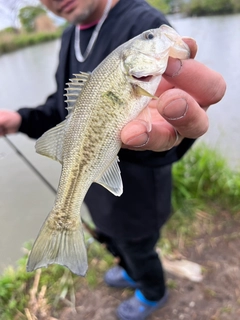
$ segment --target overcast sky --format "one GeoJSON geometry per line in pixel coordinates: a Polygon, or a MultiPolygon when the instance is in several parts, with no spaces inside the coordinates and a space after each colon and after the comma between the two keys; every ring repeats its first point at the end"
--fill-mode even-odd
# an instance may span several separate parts
{"type": "MultiPolygon", "coordinates": [[[[15,20],[16,14],[20,8],[26,6],[31,5],[35,6],[41,3],[40,2],[39,0],[0,0],[0,29],[3,29],[10,26],[13,26],[13,21],[15,20]]],[[[62,19],[58,18],[52,14],[50,13],[51,18],[53,18],[57,24],[60,24],[64,21],[62,19]]]]}

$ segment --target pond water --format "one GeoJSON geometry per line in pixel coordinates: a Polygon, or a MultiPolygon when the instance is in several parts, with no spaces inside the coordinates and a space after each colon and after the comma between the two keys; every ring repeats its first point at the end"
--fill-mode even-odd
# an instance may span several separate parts
{"type": "MultiPolygon", "coordinates": [[[[172,24],[181,34],[191,36],[196,39],[199,46],[199,50],[196,59],[204,63],[222,74],[226,81],[228,86],[226,95],[222,101],[209,109],[210,130],[199,140],[199,144],[203,141],[212,147],[218,149],[228,160],[233,167],[239,167],[240,155],[239,141],[240,131],[240,114],[238,110],[240,106],[240,66],[239,62],[240,54],[240,15],[230,15],[232,16],[192,18],[169,17],[172,24]]],[[[6,266],[13,263],[22,256],[21,248],[24,242],[35,238],[37,233],[54,201],[54,194],[38,177],[12,148],[4,138],[0,138],[0,271],[6,266]]],[[[31,47],[0,57],[0,108],[14,110],[22,106],[34,106],[43,102],[47,96],[55,90],[54,75],[58,60],[59,40],[31,47]]],[[[33,141],[21,134],[8,137],[17,147],[56,189],[60,173],[60,165],[49,159],[36,154],[33,141]]]]}

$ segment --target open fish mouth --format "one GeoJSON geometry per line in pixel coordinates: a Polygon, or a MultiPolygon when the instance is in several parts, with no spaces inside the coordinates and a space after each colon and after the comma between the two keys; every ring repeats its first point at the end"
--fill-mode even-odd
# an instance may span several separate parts
{"type": "Polygon", "coordinates": [[[153,77],[153,75],[150,75],[138,77],[133,75],[132,77],[137,80],[139,81],[146,82],[150,82],[153,77]]]}

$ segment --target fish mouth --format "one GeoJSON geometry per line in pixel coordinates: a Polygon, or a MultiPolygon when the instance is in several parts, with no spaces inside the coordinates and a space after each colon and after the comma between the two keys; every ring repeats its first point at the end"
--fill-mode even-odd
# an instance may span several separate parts
{"type": "Polygon", "coordinates": [[[137,80],[139,81],[146,82],[150,82],[153,77],[153,75],[150,75],[138,77],[133,75],[132,77],[137,80]]]}

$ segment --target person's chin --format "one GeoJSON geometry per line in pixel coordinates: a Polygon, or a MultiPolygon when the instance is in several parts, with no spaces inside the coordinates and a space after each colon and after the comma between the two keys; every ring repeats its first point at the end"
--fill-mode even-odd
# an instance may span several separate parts
{"type": "Polygon", "coordinates": [[[69,23],[76,24],[78,24],[78,16],[75,11],[76,10],[74,10],[70,12],[66,14],[66,13],[61,15],[62,17],[62,18],[66,19],[69,23]]]}

